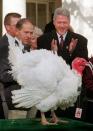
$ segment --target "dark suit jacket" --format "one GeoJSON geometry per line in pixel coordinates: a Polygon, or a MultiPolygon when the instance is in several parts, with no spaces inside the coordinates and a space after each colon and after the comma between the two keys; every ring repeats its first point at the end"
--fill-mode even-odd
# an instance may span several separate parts
{"type": "Polygon", "coordinates": [[[6,35],[5,34],[2,38],[1,36],[0,43],[0,83],[1,81],[4,85],[5,91],[5,95],[8,102],[9,108],[11,104],[12,106],[11,99],[11,92],[13,89],[17,89],[21,87],[16,83],[18,82],[14,81],[12,75],[7,72],[11,70],[11,69],[8,59],[8,50],[9,52],[8,45],[9,47],[8,39],[6,35]]]}
{"type": "Polygon", "coordinates": [[[57,40],[58,52],[57,52],[59,56],[62,56],[65,61],[69,64],[71,64],[72,60],[76,57],[82,57],[86,59],[88,59],[88,55],[87,44],[87,39],[83,36],[79,34],[77,34],[73,32],[68,31],[65,39],[63,48],[61,49],[59,45],[58,37],[57,36],[56,31],[51,31],[53,32],[47,33],[39,37],[37,41],[38,43],[38,49],[44,48],[43,49],[51,50],[51,42],[53,38],[56,40],[57,40]],[[69,53],[68,48],[72,38],[76,39],[77,37],[78,41],[77,45],[76,47],[72,54],[69,53]]]}
{"type": "Polygon", "coordinates": [[[0,81],[3,83],[9,85],[7,84],[13,82],[13,78],[12,77],[8,72],[10,70],[11,70],[8,59],[8,45],[9,47],[8,39],[6,35],[4,35],[0,40],[0,81]]]}
{"type": "Polygon", "coordinates": [[[50,31],[55,30],[55,27],[52,20],[51,22],[47,23],[49,24],[46,24],[44,31],[44,33],[52,32],[50,31]]]}
{"type": "MultiPolygon", "coordinates": [[[[7,72],[11,70],[11,69],[8,59],[8,53],[9,49],[8,48],[9,44],[8,39],[6,35],[4,35],[0,40],[0,81],[4,83],[6,86],[11,85],[11,82],[13,84],[14,83],[15,85],[15,81],[14,81],[12,76],[7,72]]],[[[24,46],[24,52],[25,54],[25,50],[29,51],[29,47],[28,46],[24,46]]]]}
{"type": "Polygon", "coordinates": [[[90,58],[89,59],[89,66],[87,65],[84,70],[83,73],[82,79],[83,85],[84,88],[86,92],[86,96],[88,96],[88,97],[93,99],[93,57],[92,57],[90,58]]]}
{"type": "Polygon", "coordinates": [[[11,67],[8,60],[8,53],[9,49],[8,48],[9,44],[8,39],[6,35],[5,34],[2,38],[1,36],[0,43],[0,83],[1,81],[4,85],[5,89],[5,94],[7,102],[8,105],[10,109],[14,108],[13,103],[12,105],[11,94],[12,96],[11,92],[12,90],[19,89],[21,88],[19,84],[14,80],[11,74],[9,74],[9,72],[11,69],[11,67]]]}

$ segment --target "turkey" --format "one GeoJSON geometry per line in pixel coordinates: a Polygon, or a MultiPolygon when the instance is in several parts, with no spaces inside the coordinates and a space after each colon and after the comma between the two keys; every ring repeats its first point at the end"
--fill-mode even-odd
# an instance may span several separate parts
{"type": "Polygon", "coordinates": [[[54,53],[45,49],[37,50],[33,50],[29,52],[23,53],[19,47],[14,44],[10,42],[9,49],[9,57],[8,57],[11,67],[11,71],[8,73],[11,73],[14,79],[15,80],[21,85],[21,89],[12,91],[12,102],[15,104],[16,108],[21,107],[26,108],[30,108],[34,106],[41,112],[41,122],[43,125],[50,124],[45,117],[44,113],[50,110],[51,110],[52,116],[52,122],[57,124],[58,120],[58,119],[54,111],[59,107],[64,110],[69,107],[74,105],[73,104],[75,103],[80,92],[78,89],[81,85],[81,80],[82,72],[85,66],[86,62],[86,60],[82,58],[76,58],[72,63],[72,67],[73,69],[71,70],[69,65],[67,65],[63,59],[56,54],[52,54],[54,53]]]}

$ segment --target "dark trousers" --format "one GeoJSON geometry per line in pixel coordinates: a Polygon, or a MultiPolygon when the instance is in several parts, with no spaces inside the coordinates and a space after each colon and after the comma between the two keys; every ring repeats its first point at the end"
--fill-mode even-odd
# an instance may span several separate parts
{"type": "Polygon", "coordinates": [[[3,109],[2,105],[2,101],[0,97],[0,119],[5,119],[3,109]]]}
{"type": "Polygon", "coordinates": [[[86,110],[86,121],[90,123],[93,123],[93,102],[89,102],[88,100],[86,110]]]}

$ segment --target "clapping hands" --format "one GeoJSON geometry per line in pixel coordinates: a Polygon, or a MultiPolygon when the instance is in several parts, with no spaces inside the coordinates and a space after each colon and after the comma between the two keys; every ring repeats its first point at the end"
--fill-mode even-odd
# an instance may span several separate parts
{"type": "Polygon", "coordinates": [[[53,39],[51,43],[51,49],[55,55],[56,52],[57,54],[58,49],[57,44],[57,40],[53,39]]]}
{"type": "Polygon", "coordinates": [[[79,39],[76,39],[72,38],[68,49],[70,54],[71,53],[74,51],[74,50],[77,44],[78,40],[79,39]]]}

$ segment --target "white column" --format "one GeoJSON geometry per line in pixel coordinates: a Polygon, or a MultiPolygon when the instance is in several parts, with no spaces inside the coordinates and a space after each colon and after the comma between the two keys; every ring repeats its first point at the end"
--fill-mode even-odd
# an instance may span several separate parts
{"type": "Polygon", "coordinates": [[[3,11],[2,18],[3,18],[2,21],[2,26],[3,24],[2,28],[3,27],[2,31],[3,29],[3,35],[5,31],[3,20],[4,21],[4,18],[7,13],[11,12],[15,12],[20,13],[22,17],[26,17],[26,0],[2,0],[2,13],[3,11]]]}
{"type": "Polygon", "coordinates": [[[71,14],[71,24],[75,32],[79,33],[85,36],[86,38],[87,36],[88,42],[88,46],[89,58],[92,54],[93,56],[93,1],[91,0],[62,0],[63,2],[63,6],[64,6],[70,10],[71,14]]]}

